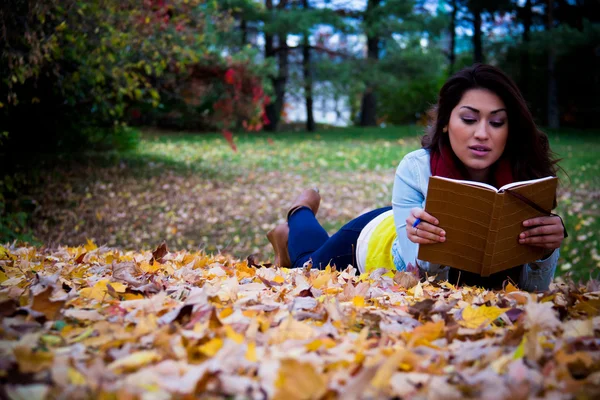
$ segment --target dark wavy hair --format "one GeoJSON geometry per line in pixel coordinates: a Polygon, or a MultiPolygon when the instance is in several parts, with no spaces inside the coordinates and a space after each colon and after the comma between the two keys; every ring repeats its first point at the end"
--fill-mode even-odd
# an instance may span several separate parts
{"type": "Polygon", "coordinates": [[[558,161],[551,152],[547,135],[538,129],[520,91],[512,79],[499,69],[491,65],[475,64],[458,72],[448,79],[440,90],[437,105],[430,110],[431,123],[421,141],[422,147],[429,150],[432,154],[440,151],[445,145],[450,146],[448,134],[443,132],[443,128],[449,124],[450,116],[452,111],[460,101],[466,91],[478,88],[487,89],[499,96],[505,104],[507,112],[509,132],[506,146],[502,157],[508,158],[512,167],[513,178],[517,181],[540,178],[551,175],[556,175],[558,161]]]}

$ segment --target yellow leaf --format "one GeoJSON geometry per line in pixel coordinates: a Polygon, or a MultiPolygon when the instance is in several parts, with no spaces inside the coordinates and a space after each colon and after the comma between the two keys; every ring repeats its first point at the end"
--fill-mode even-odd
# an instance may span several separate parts
{"type": "Polygon", "coordinates": [[[107,368],[112,370],[119,371],[130,371],[158,360],[161,358],[159,353],[155,351],[151,350],[146,350],[142,351],[138,351],[118,360],[116,360],[107,366],[107,368]]]}
{"type": "Polygon", "coordinates": [[[487,326],[509,309],[507,308],[500,308],[493,306],[490,307],[486,306],[482,306],[475,308],[469,305],[462,312],[462,320],[458,321],[461,326],[472,329],[476,329],[482,326],[487,326]]]}
{"type": "Polygon", "coordinates": [[[352,301],[353,301],[354,306],[359,307],[365,307],[365,300],[363,296],[355,296],[352,301]]]}
{"type": "Polygon", "coordinates": [[[404,332],[400,335],[408,342],[415,346],[422,345],[429,345],[433,341],[443,336],[445,326],[444,321],[440,321],[436,322],[429,322],[416,328],[412,331],[408,332],[404,332]]]}
{"type": "Polygon", "coordinates": [[[279,284],[284,283],[285,279],[282,276],[278,275],[273,279],[274,282],[279,283],[279,284]]]}
{"type": "Polygon", "coordinates": [[[80,372],[75,369],[71,367],[69,367],[67,373],[70,384],[77,386],[83,386],[87,383],[86,379],[80,372]]]}
{"type": "Polygon", "coordinates": [[[253,362],[257,362],[258,360],[256,353],[256,346],[255,342],[249,342],[247,350],[245,356],[248,361],[253,362]]]}
{"type": "Polygon", "coordinates": [[[110,286],[118,293],[124,293],[128,286],[120,282],[110,282],[110,286]]]}
{"type": "Polygon", "coordinates": [[[326,272],[319,272],[318,276],[316,277],[312,283],[312,286],[318,289],[320,289],[327,284],[331,277],[331,274],[326,272]]]}
{"type": "Polygon", "coordinates": [[[53,353],[40,351],[38,352],[24,346],[18,346],[14,348],[13,352],[18,364],[19,370],[22,373],[37,373],[51,367],[53,362],[53,353]]]}
{"type": "Polygon", "coordinates": [[[146,261],[145,261],[140,264],[139,263],[139,267],[143,272],[152,274],[157,272],[162,266],[163,265],[156,261],[154,261],[153,265],[151,265],[146,261]]]}
{"type": "Polygon", "coordinates": [[[89,252],[95,250],[98,248],[96,244],[90,239],[87,239],[87,242],[85,246],[84,247],[88,253],[89,252]]]}
{"type": "Polygon", "coordinates": [[[309,351],[315,351],[319,349],[322,346],[323,342],[319,339],[317,339],[309,343],[305,346],[308,352],[309,351]]]}
{"type": "Polygon", "coordinates": [[[524,357],[525,352],[526,340],[527,340],[525,335],[524,335],[521,342],[517,348],[516,349],[513,355],[513,359],[519,359],[524,357]]]}
{"type": "Polygon", "coordinates": [[[109,280],[100,280],[92,287],[84,288],[79,291],[80,296],[101,301],[104,299],[107,294],[107,285],[109,282],[109,280]]]}
{"type": "Polygon", "coordinates": [[[5,247],[1,246],[0,247],[0,260],[8,259],[9,258],[8,255],[9,255],[8,251],[5,247]]]}
{"type": "Polygon", "coordinates": [[[317,399],[322,397],[327,391],[326,381],[324,375],[318,372],[314,365],[308,363],[304,363],[291,359],[285,359],[281,361],[277,380],[275,384],[277,391],[273,399],[287,400],[294,399],[317,399]]]}
{"type": "Polygon", "coordinates": [[[8,280],[8,277],[4,272],[0,271],[0,283],[4,282],[4,281],[8,280]]]}
{"type": "Polygon", "coordinates": [[[133,335],[139,337],[147,334],[152,332],[156,330],[158,326],[158,323],[156,315],[151,313],[144,317],[138,319],[137,323],[133,332],[133,335]]]}
{"type": "Polygon", "coordinates": [[[145,297],[141,294],[125,293],[122,297],[123,300],[133,300],[142,299],[145,297]]]}
{"type": "Polygon", "coordinates": [[[223,340],[220,338],[214,338],[209,341],[203,345],[199,346],[199,350],[206,355],[210,357],[214,356],[221,348],[223,344],[223,340]]]}
{"type": "Polygon", "coordinates": [[[244,339],[243,335],[235,331],[231,326],[227,325],[226,327],[225,325],[225,332],[227,337],[235,342],[239,344],[243,343],[244,339]]]}
{"type": "Polygon", "coordinates": [[[506,293],[510,293],[512,292],[519,291],[519,289],[515,287],[512,283],[508,283],[504,290],[506,293]]]}
{"type": "Polygon", "coordinates": [[[228,307],[224,309],[219,313],[219,319],[224,319],[233,314],[233,309],[232,307],[228,307]]]}

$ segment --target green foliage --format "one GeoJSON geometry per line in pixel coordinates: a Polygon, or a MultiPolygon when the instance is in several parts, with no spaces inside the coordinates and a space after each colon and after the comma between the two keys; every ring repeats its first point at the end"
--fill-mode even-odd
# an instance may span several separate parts
{"type": "Polygon", "coordinates": [[[424,119],[426,113],[435,103],[437,99],[437,94],[446,77],[445,68],[440,68],[444,63],[444,56],[439,49],[433,46],[425,48],[421,46],[418,37],[408,41],[403,48],[390,48],[387,55],[380,63],[380,68],[386,75],[385,83],[379,86],[379,114],[384,121],[394,124],[412,123],[417,120],[424,119]]]}
{"type": "MultiPolygon", "coordinates": [[[[218,2],[202,0],[149,0],[142,3],[135,1],[100,0],[31,1],[9,0],[2,8],[0,27],[10,33],[0,56],[0,67],[11,72],[3,77],[0,93],[0,110],[10,136],[5,146],[17,148],[29,145],[45,151],[55,148],[66,150],[98,144],[100,149],[111,142],[120,147],[124,135],[132,139],[120,126],[129,118],[127,112],[133,106],[149,111],[182,101],[177,91],[186,86],[194,69],[216,64],[225,72],[230,66],[250,61],[251,52],[247,50],[237,52],[235,57],[223,57],[226,46],[222,39],[233,23],[231,12],[220,8],[218,2]],[[109,140],[107,135],[118,136],[109,140]]],[[[257,105],[251,118],[260,118],[262,103],[257,105]]],[[[256,73],[255,85],[263,90],[261,74],[256,73]]],[[[195,93],[208,100],[214,93],[195,93]]]]}
{"type": "Polygon", "coordinates": [[[600,24],[585,23],[582,30],[563,25],[548,31],[532,32],[530,43],[522,42],[498,51],[498,65],[516,81],[523,93],[533,113],[542,124],[546,124],[548,79],[548,53],[551,48],[555,53],[556,75],[558,90],[558,102],[562,125],[584,128],[600,127],[600,122],[597,117],[600,107],[600,72],[597,53],[600,42],[600,24]],[[522,65],[525,58],[527,65],[522,65]]]}

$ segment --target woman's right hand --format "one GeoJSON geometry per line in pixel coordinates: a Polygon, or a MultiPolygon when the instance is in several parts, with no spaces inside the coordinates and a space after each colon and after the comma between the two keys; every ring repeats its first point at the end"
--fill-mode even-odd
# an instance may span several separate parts
{"type": "Polygon", "coordinates": [[[445,240],[445,231],[437,226],[439,222],[436,218],[426,212],[421,208],[416,207],[411,209],[410,214],[406,220],[406,230],[408,238],[411,242],[421,244],[430,244],[444,242],[445,240]],[[413,224],[418,218],[422,221],[413,229],[413,224]]]}

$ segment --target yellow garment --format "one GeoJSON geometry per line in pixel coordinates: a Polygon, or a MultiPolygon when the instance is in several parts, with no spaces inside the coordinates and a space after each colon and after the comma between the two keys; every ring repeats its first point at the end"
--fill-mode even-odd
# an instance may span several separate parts
{"type": "Polygon", "coordinates": [[[369,272],[382,267],[390,270],[391,271],[395,271],[395,267],[392,256],[391,251],[393,243],[396,238],[396,233],[393,215],[390,215],[382,220],[376,227],[369,239],[365,265],[365,271],[369,272]]]}

